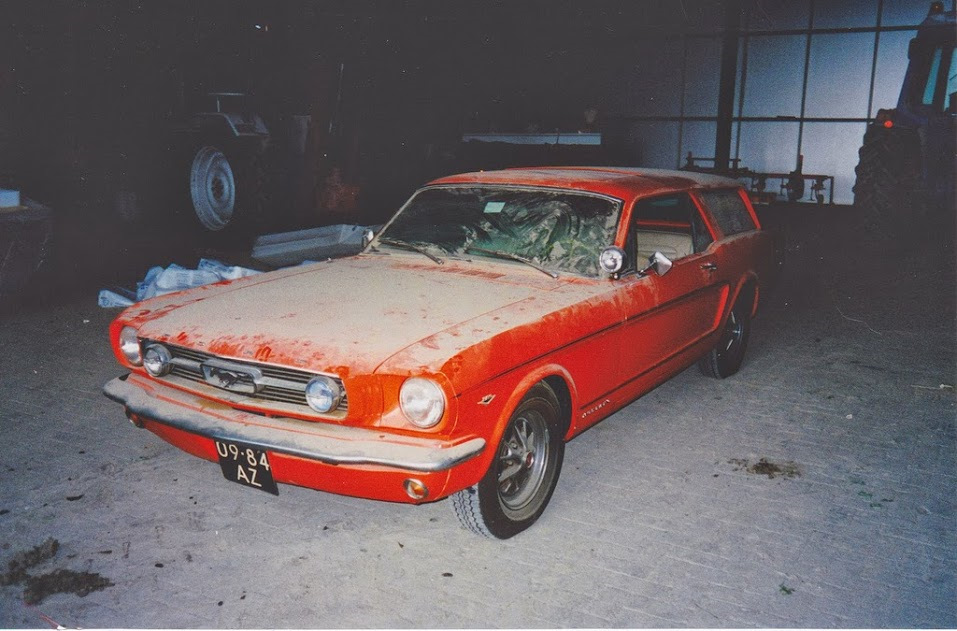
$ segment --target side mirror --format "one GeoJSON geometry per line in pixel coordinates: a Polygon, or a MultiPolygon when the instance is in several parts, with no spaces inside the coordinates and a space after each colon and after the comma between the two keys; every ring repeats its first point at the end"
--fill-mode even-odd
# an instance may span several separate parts
{"type": "Polygon", "coordinates": [[[641,275],[645,275],[652,270],[659,276],[665,275],[673,266],[673,262],[664,255],[660,251],[656,251],[653,255],[648,258],[649,265],[640,272],[641,275]]]}
{"type": "Polygon", "coordinates": [[[375,233],[370,229],[366,229],[362,236],[362,247],[365,248],[371,243],[375,236],[375,233]]]}

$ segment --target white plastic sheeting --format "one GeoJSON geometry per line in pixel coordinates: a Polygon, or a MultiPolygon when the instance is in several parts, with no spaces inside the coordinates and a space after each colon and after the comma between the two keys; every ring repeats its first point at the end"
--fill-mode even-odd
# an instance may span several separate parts
{"type": "Polygon", "coordinates": [[[99,307],[124,307],[149,298],[226,280],[232,280],[260,273],[259,271],[238,266],[228,266],[218,261],[209,259],[201,259],[196,269],[188,269],[173,263],[165,268],[157,266],[150,269],[143,280],[137,283],[135,297],[107,289],[101,290],[98,299],[99,307]]]}

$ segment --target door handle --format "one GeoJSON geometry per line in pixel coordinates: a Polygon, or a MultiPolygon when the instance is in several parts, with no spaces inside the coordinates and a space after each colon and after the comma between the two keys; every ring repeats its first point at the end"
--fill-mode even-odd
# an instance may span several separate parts
{"type": "Polygon", "coordinates": [[[708,262],[701,265],[701,269],[711,272],[713,272],[717,270],[717,264],[712,262],[708,262]]]}

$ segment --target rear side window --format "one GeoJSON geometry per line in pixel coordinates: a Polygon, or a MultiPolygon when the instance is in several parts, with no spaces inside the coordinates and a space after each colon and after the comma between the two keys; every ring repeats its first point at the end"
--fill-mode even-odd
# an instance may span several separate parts
{"type": "Polygon", "coordinates": [[[736,189],[727,190],[703,191],[698,193],[699,197],[712,214],[722,232],[727,236],[757,229],[756,226],[743,200],[736,189]]]}

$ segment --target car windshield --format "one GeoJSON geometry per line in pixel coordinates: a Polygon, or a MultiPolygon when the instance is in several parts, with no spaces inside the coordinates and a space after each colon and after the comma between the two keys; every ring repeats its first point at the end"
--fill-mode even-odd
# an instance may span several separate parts
{"type": "Polygon", "coordinates": [[[616,200],[587,194],[534,189],[471,187],[437,187],[418,192],[376,239],[383,244],[417,249],[434,256],[489,257],[521,261],[555,272],[567,272],[590,276],[599,276],[599,253],[613,242],[621,204],[616,200]]]}

